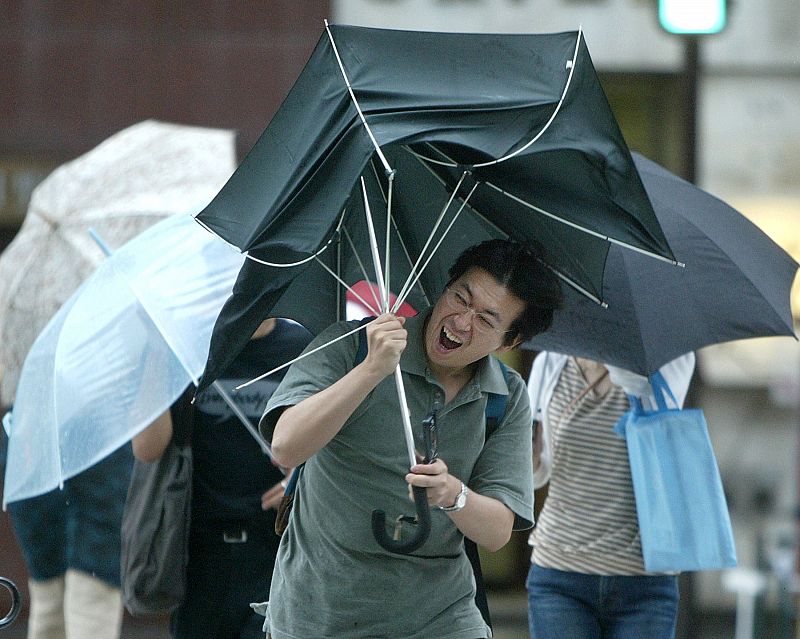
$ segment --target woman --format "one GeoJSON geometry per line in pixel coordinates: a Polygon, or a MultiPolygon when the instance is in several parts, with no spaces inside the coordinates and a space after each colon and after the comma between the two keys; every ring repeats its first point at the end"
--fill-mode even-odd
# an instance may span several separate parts
{"type": "MultiPolygon", "coordinates": [[[[634,496],[625,440],[614,434],[613,427],[629,407],[627,395],[638,396],[646,409],[656,406],[649,383],[644,377],[590,360],[543,352],[535,359],[528,387],[536,421],[534,464],[534,484],[537,489],[549,482],[548,495],[529,543],[533,546],[528,582],[530,631],[533,639],[569,638],[576,639],[626,639],[630,638],[667,639],[674,637],[678,599],[677,575],[671,574],[650,574],[644,568],[634,496]]],[[[665,365],[661,371],[678,401],[683,404],[694,367],[694,356],[691,352],[665,365]]]]}

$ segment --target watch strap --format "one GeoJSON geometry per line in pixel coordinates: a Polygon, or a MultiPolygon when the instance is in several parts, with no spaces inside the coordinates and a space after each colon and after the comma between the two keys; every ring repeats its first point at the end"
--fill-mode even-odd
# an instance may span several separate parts
{"type": "Polygon", "coordinates": [[[454,512],[459,511],[463,509],[466,503],[466,497],[468,493],[468,489],[465,483],[462,480],[461,485],[461,489],[457,496],[453,505],[451,506],[438,506],[439,509],[446,512],[454,512]]]}

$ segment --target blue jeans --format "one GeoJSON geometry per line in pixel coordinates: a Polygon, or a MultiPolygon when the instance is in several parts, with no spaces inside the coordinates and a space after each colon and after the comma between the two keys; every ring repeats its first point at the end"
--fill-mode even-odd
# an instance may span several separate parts
{"type": "Polygon", "coordinates": [[[674,639],[678,602],[677,576],[603,576],[561,571],[532,565],[527,580],[530,631],[532,639],[674,639]]]}

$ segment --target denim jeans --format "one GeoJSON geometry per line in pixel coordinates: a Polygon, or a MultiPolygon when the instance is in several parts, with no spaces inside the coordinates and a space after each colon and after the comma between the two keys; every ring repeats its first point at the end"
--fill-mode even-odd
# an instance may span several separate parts
{"type": "Polygon", "coordinates": [[[675,633],[678,599],[677,576],[603,576],[561,571],[532,565],[527,580],[530,631],[532,639],[672,639],[675,633]]]}

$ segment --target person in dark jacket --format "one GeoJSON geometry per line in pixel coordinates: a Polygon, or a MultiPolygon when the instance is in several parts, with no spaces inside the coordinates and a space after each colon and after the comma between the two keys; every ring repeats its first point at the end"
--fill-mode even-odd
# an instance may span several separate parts
{"type": "MultiPolygon", "coordinates": [[[[262,620],[250,607],[249,603],[268,597],[273,566],[280,538],[274,533],[275,509],[283,494],[285,470],[273,464],[213,385],[198,395],[190,410],[178,410],[188,404],[181,401],[133,439],[134,454],[138,460],[149,462],[159,459],[172,437],[190,438],[193,457],[193,485],[186,599],[170,619],[171,636],[177,639],[263,639],[262,620]]],[[[301,326],[288,320],[266,319],[259,327],[246,347],[217,381],[252,423],[256,424],[285,371],[280,371],[237,392],[235,387],[296,357],[311,340],[311,335],[301,326]]]]}

